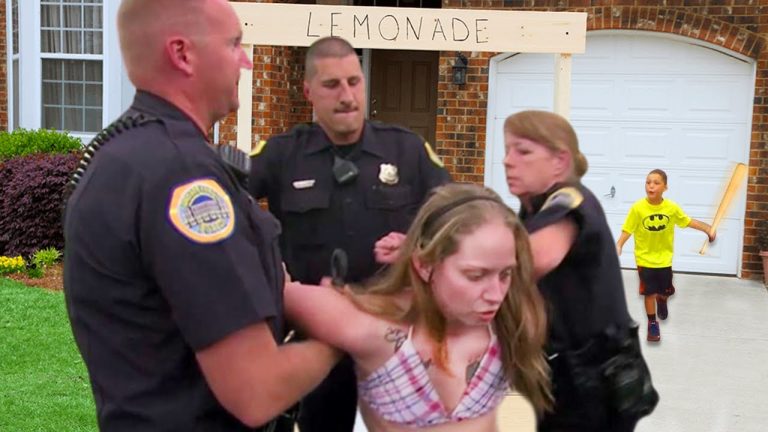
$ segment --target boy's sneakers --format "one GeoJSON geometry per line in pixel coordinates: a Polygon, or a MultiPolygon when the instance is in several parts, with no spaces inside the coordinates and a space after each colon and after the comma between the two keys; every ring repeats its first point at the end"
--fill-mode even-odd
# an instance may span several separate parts
{"type": "Polygon", "coordinates": [[[657,312],[658,318],[662,320],[666,320],[668,316],[667,298],[657,294],[656,298],[657,312]]]}
{"type": "Polygon", "coordinates": [[[660,341],[660,329],[658,321],[654,320],[648,322],[648,327],[647,340],[652,342],[656,342],[660,341]]]}

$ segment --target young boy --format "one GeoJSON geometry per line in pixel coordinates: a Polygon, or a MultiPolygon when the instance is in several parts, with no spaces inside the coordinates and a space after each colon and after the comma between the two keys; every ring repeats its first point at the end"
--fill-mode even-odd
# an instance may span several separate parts
{"type": "Polygon", "coordinates": [[[644,302],[648,320],[647,341],[657,342],[661,340],[659,324],[656,317],[664,321],[668,316],[667,300],[675,291],[672,281],[672,266],[674,238],[674,225],[684,228],[690,227],[703,232],[708,236],[710,242],[714,241],[716,234],[709,224],[691,218],[673,201],[663,198],[663,194],[667,189],[667,175],[662,169],[654,169],[647,175],[645,188],[647,196],[633,204],[622,227],[622,232],[617,242],[617,253],[621,255],[623,246],[633,233],[636,237],[634,250],[640,281],[639,290],[641,295],[645,296],[644,302]]]}

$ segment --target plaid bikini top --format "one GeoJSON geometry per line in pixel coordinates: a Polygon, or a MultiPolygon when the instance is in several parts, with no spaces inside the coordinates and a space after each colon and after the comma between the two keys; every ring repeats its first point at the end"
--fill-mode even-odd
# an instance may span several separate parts
{"type": "Polygon", "coordinates": [[[455,422],[478,417],[496,408],[502,400],[509,386],[502,369],[501,352],[496,336],[489,327],[491,339],[478,367],[453,412],[448,414],[431,382],[422,360],[412,343],[412,326],[407,338],[399,350],[382,366],[357,384],[359,397],[384,420],[397,424],[420,428],[437,425],[448,422],[455,422]]]}

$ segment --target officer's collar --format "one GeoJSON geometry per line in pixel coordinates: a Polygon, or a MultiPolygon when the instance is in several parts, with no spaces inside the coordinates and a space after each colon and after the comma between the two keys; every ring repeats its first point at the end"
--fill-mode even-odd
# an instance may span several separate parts
{"type": "Polygon", "coordinates": [[[193,119],[170,102],[161,97],[143,90],[137,90],[133,103],[133,108],[159,118],[166,124],[166,128],[172,139],[187,138],[201,138],[207,141],[207,134],[199,129],[193,119]],[[167,124],[173,121],[173,125],[167,124]]]}
{"type": "MultiPolygon", "coordinates": [[[[307,133],[305,145],[305,154],[310,154],[319,152],[327,149],[331,149],[334,144],[330,140],[321,127],[316,123],[303,133],[307,133]]],[[[385,153],[383,146],[386,144],[381,141],[374,140],[374,134],[372,126],[370,122],[366,120],[364,126],[359,143],[361,150],[379,157],[383,157],[385,153]]]]}

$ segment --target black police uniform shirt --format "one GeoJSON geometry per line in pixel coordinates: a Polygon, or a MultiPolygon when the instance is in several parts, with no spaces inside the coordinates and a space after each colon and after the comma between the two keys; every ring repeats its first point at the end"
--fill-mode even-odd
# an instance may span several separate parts
{"type": "Polygon", "coordinates": [[[206,430],[249,430],[217,403],[195,359],[195,353],[247,326],[268,320],[275,340],[283,340],[282,294],[283,276],[278,242],[279,224],[271,215],[259,209],[243,187],[239,186],[207,143],[204,135],[186,115],[164,100],[140,90],[127,114],[142,114],[159,120],[123,131],[98,150],[68,202],[65,220],[65,295],[75,339],[89,370],[101,431],[206,430]]]}
{"type": "Polygon", "coordinates": [[[631,321],[627,306],[616,248],[603,210],[594,194],[579,183],[566,185],[557,185],[544,194],[532,200],[533,212],[528,212],[524,206],[519,214],[530,234],[569,217],[574,221],[578,229],[578,233],[573,244],[563,260],[556,268],[541,278],[538,285],[549,307],[549,334],[548,351],[555,352],[581,347],[590,339],[613,325],[620,329],[627,329],[631,321]]]}
{"type": "Polygon", "coordinates": [[[359,282],[371,276],[379,267],[374,258],[373,249],[375,242],[392,231],[405,233],[430,190],[450,181],[450,176],[430,146],[414,133],[396,126],[366,121],[361,139],[347,158],[360,169],[357,178],[346,184],[337,184],[332,169],[338,152],[319,125],[299,125],[289,132],[260,143],[253,152],[249,189],[255,198],[267,197],[270,210],[284,226],[281,241],[285,261],[293,278],[306,283],[318,283],[322,277],[330,275],[330,257],[334,248],[346,250],[349,260],[347,282],[359,282]]]}

